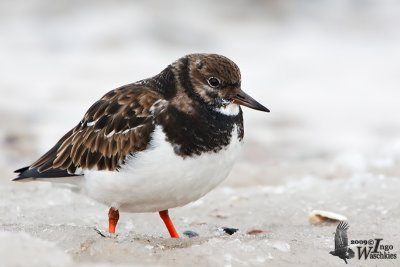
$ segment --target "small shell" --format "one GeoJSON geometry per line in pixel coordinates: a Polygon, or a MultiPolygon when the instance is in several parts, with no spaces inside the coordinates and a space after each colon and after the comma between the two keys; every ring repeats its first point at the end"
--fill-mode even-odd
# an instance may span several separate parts
{"type": "Polygon", "coordinates": [[[310,213],[309,218],[309,220],[311,224],[317,225],[327,223],[336,223],[341,221],[345,221],[349,220],[343,215],[332,212],[319,210],[314,210],[310,213]]]}
{"type": "Polygon", "coordinates": [[[246,233],[249,235],[255,235],[266,234],[267,232],[267,231],[259,229],[250,229],[252,230],[248,230],[246,233]]]}

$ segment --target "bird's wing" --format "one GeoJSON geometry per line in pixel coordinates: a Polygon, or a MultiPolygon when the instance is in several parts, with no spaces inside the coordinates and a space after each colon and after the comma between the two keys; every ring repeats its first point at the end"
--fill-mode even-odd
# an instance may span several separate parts
{"type": "Polygon", "coordinates": [[[335,250],[338,250],[344,248],[348,246],[348,242],[347,231],[349,227],[347,223],[345,222],[340,222],[338,226],[337,227],[335,235],[335,250]]]}
{"type": "Polygon", "coordinates": [[[112,170],[116,170],[128,155],[145,149],[150,141],[151,132],[154,130],[152,105],[162,98],[158,93],[134,84],[131,84],[111,91],[90,107],[83,118],[78,125],[61,138],[57,144],[45,154],[30,166],[16,171],[20,173],[16,180],[32,177],[57,177],[73,175],[79,175],[81,169],[112,170]]]}

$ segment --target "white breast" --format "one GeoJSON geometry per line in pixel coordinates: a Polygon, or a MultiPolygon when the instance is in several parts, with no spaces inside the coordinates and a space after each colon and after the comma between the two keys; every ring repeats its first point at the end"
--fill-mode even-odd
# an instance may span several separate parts
{"type": "Polygon", "coordinates": [[[198,156],[182,158],[174,153],[173,146],[167,141],[161,126],[157,126],[153,134],[151,145],[147,150],[137,153],[126,161],[127,162],[118,172],[100,171],[84,171],[86,193],[91,197],[110,206],[118,208],[123,211],[134,212],[153,212],[185,205],[200,198],[213,189],[227,177],[240,150],[241,144],[238,138],[237,128],[234,127],[230,144],[216,153],[212,152],[204,153],[198,156]]]}

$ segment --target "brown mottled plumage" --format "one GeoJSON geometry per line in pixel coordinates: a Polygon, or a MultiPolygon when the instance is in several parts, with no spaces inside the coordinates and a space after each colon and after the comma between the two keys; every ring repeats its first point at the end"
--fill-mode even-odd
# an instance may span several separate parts
{"type": "MultiPolygon", "coordinates": [[[[52,149],[31,165],[28,169],[33,169],[40,173],[45,173],[49,171],[53,174],[55,170],[63,171],[65,176],[69,175],[82,174],[82,170],[91,169],[115,171],[124,163],[125,158],[129,155],[146,149],[151,139],[151,134],[154,129],[154,120],[161,124],[165,124],[172,120],[176,125],[178,116],[172,118],[165,114],[155,117],[150,108],[156,103],[155,109],[160,106],[174,108],[186,114],[202,116],[203,104],[212,108],[223,106],[222,99],[233,99],[237,94],[237,90],[240,86],[241,80],[239,68],[231,61],[223,56],[212,54],[192,54],[180,59],[169,66],[165,70],[155,77],[120,87],[109,92],[91,106],[80,123],[65,135],[61,139],[52,149]],[[208,77],[218,77],[220,84],[218,90],[210,90],[206,88],[208,77]]],[[[185,135],[171,133],[170,138],[184,143],[185,135]]],[[[25,178],[23,172],[28,170],[23,167],[20,177],[25,178]]],[[[177,154],[186,155],[187,152],[181,153],[177,150],[177,154]]],[[[199,131],[204,127],[199,125],[199,131]]],[[[33,175],[31,171],[26,175],[33,175]]]]}
{"type": "Polygon", "coordinates": [[[33,168],[37,168],[40,173],[50,169],[66,169],[69,173],[74,174],[77,168],[86,169],[108,170],[112,171],[117,169],[119,165],[129,153],[144,150],[147,146],[153,128],[150,107],[161,97],[158,93],[140,88],[136,85],[132,84],[113,90],[107,94],[98,101],[88,110],[83,119],[78,125],[65,135],[55,147],[30,166],[33,168]]]}

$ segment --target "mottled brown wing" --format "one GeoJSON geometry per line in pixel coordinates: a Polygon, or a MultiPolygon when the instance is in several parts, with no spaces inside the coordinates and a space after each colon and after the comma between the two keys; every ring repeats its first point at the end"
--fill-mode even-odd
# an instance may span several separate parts
{"type": "Polygon", "coordinates": [[[30,169],[35,169],[40,173],[55,170],[66,170],[70,174],[77,174],[81,169],[116,170],[124,161],[128,155],[145,149],[148,145],[150,141],[150,135],[154,128],[152,115],[150,109],[155,102],[160,99],[160,95],[153,91],[133,85],[129,85],[111,91],[90,107],[81,122],[61,139],[51,150],[30,166],[30,169]]]}

